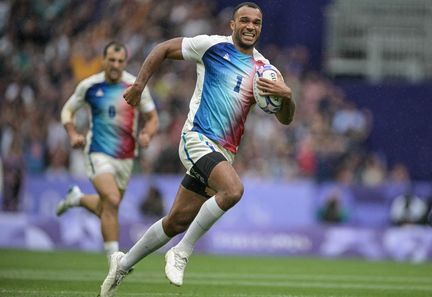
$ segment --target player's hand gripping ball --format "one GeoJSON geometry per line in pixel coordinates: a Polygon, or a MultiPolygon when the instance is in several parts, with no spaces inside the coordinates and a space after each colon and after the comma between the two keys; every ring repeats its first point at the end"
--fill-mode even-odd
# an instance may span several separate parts
{"type": "Polygon", "coordinates": [[[257,86],[257,82],[258,78],[262,77],[270,80],[277,81],[278,79],[278,72],[277,68],[270,64],[264,64],[266,65],[259,66],[256,70],[255,75],[253,81],[253,94],[257,104],[261,109],[267,113],[273,114],[279,111],[281,107],[282,103],[282,99],[278,97],[274,96],[260,96],[260,91],[257,86]]]}

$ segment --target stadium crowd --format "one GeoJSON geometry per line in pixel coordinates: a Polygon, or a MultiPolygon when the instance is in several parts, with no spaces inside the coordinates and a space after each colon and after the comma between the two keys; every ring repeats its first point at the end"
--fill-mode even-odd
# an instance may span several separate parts
{"type": "MultiPolygon", "coordinates": [[[[136,74],[144,58],[157,42],[177,36],[192,36],[198,34],[228,34],[226,24],[231,16],[224,10],[217,12],[213,1],[183,0],[112,1],[36,0],[0,1],[0,107],[1,155],[5,185],[4,191],[12,191],[24,174],[84,175],[82,153],[69,147],[66,134],[60,122],[60,110],[79,80],[99,71],[103,46],[111,39],[126,43],[129,53],[128,71],[136,74]]],[[[248,129],[235,165],[242,176],[258,176],[287,179],[312,178],[318,181],[333,179],[349,184],[356,183],[371,185],[378,184],[389,178],[405,181],[410,177],[402,163],[394,168],[387,168],[384,156],[368,151],[365,144],[373,123],[372,115],[366,110],[359,108],[322,74],[309,68],[308,49],[302,46],[283,48],[273,44],[261,44],[257,47],[281,70],[285,79],[294,90],[297,107],[295,121],[288,128],[278,124],[273,117],[256,108],[247,123],[248,129]]],[[[180,131],[187,114],[189,99],[194,89],[196,71],[187,62],[177,63],[167,62],[151,80],[150,86],[160,114],[161,126],[149,149],[140,152],[142,156],[136,169],[136,173],[180,173],[184,171],[177,154],[180,131]]],[[[86,118],[85,113],[77,115],[86,118]]]]}

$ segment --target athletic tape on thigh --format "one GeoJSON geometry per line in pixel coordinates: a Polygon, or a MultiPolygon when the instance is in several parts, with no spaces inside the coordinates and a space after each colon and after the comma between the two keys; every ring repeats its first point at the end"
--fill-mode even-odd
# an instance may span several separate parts
{"type": "Polygon", "coordinates": [[[226,158],[219,152],[212,152],[208,154],[207,154],[202,157],[194,164],[190,170],[190,174],[195,178],[205,185],[208,185],[208,179],[213,168],[219,163],[223,161],[226,161],[226,158]]]}
{"type": "Polygon", "coordinates": [[[207,198],[208,198],[212,197],[206,193],[206,185],[200,182],[200,181],[193,177],[187,174],[186,174],[181,183],[183,186],[184,187],[189,190],[207,198]]]}

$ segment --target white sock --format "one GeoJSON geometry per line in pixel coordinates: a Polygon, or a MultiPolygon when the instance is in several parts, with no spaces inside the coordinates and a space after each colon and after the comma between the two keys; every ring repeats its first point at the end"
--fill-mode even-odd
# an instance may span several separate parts
{"type": "Polygon", "coordinates": [[[106,241],[108,242],[104,242],[104,249],[109,260],[110,257],[113,253],[118,251],[119,249],[119,245],[118,241],[106,241]]]}
{"type": "Polygon", "coordinates": [[[127,271],[130,269],[143,258],[155,251],[167,243],[171,238],[167,236],[163,229],[162,224],[162,219],[153,224],[144,234],[132,247],[119,262],[119,266],[121,270],[127,271]]]}
{"type": "Polygon", "coordinates": [[[202,206],[199,211],[197,215],[191,224],[183,237],[180,242],[176,245],[175,249],[185,252],[189,257],[192,253],[196,243],[211,227],[225,212],[218,205],[215,199],[215,195],[206,201],[202,206]]]}

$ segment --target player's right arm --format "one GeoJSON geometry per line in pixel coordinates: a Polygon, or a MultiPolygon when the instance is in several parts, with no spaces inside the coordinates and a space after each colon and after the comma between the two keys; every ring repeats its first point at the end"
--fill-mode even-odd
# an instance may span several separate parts
{"type": "Polygon", "coordinates": [[[172,39],[168,40],[159,44],[154,48],[152,50],[143,63],[134,84],[127,88],[123,96],[127,103],[133,106],[137,106],[140,102],[141,94],[148,81],[152,75],[159,67],[165,59],[183,60],[182,49],[182,37],[172,39]]]}
{"type": "Polygon", "coordinates": [[[73,148],[81,148],[85,146],[86,142],[85,136],[77,131],[74,122],[74,116],[77,110],[83,106],[84,102],[84,98],[85,92],[83,84],[81,82],[77,87],[74,93],[67,101],[63,107],[61,113],[61,121],[68,135],[69,141],[73,148]]]}
{"type": "Polygon", "coordinates": [[[143,115],[145,119],[145,124],[143,128],[140,132],[138,137],[138,141],[141,146],[145,148],[149,146],[151,140],[156,133],[159,127],[159,118],[157,110],[150,92],[148,87],[143,90],[141,98],[140,106],[140,110],[143,115]]]}

